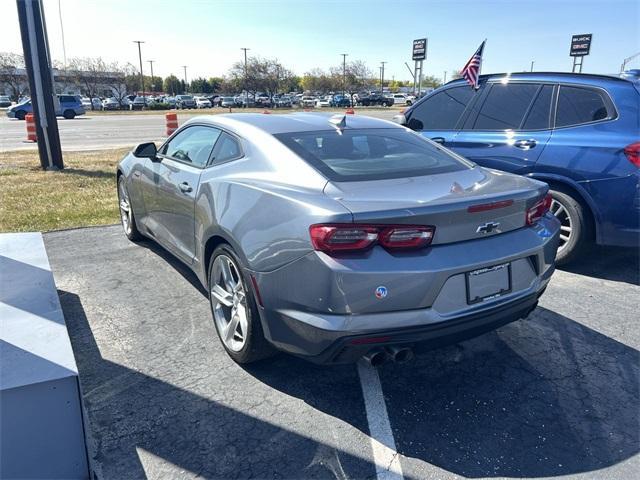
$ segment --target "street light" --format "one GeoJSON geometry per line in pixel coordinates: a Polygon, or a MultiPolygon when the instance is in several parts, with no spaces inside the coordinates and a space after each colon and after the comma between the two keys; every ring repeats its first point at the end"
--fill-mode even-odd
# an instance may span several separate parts
{"type": "Polygon", "coordinates": [[[345,53],[340,54],[343,56],[343,96],[345,95],[346,91],[346,57],[349,54],[345,53]]]}
{"type": "Polygon", "coordinates": [[[184,76],[185,92],[182,93],[187,93],[188,89],[187,82],[187,65],[183,65],[182,67],[184,70],[184,76]]]}
{"type": "Polygon", "coordinates": [[[248,101],[247,80],[248,73],[247,66],[247,51],[251,49],[250,48],[246,48],[244,47],[240,49],[244,51],[244,82],[245,98],[245,102],[244,107],[247,108],[248,106],[248,101]]]}
{"type": "Polygon", "coordinates": [[[149,60],[146,62],[150,63],[151,75],[151,85],[152,93],[155,92],[154,78],[153,67],[154,60],[149,60]]]}
{"type": "Polygon", "coordinates": [[[383,61],[382,60],[380,70],[381,68],[381,94],[383,97],[384,93],[384,72],[385,64],[389,62],[383,61]]]}
{"type": "Polygon", "coordinates": [[[144,82],[142,61],[141,52],[141,44],[146,42],[142,41],[133,41],[133,43],[137,43],[138,45],[139,54],[140,72],[141,86],[142,94],[144,101],[144,105],[146,105],[146,101],[144,89],[144,82]]]}

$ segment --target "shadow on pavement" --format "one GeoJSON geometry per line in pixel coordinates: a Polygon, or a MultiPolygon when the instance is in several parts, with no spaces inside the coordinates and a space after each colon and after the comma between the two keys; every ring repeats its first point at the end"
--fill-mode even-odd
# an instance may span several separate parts
{"type": "Polygon", "coordinates": [[[464,477],[546,477],[590,472],[609,467],[632,457],[640,452],[639,387],[639,352],[554,312],[539,307],[530,317],[478,338],[421,356],[411,364],[399,365],[389,364],[379,370],[399,453],[419,459],[464,477]]]}
{"type": "Polygon", "coordinates": [[[640,285],[640,253],[638,249],[630,248],[606,247],[596,246],[586,253],[583,258],[573,262],[567,266],[559,267],[560,270],[576,274],[597,278],[614,281],[624,282],[636,285],[640,285]]]}
{"type": "MultiPolygon", "coordinates": [[[[278,425],[257,418],[259,411],[240,411],[153,377],[102,358],[79,297],[75,294],[58,290],[80,374],[83,397],[90,429],[89,438],[90,451],[98,479],[165,478],[176,472],[169,466],[163,469],[163,462],[155,462],[153,471],[144,468],[139,456],[141,449],[201,478],[327,478],[345,477],[344,471],[359,472],[356,476],[369,477],[376,475],[373,465],[367,460],[323,444],[278,425]]],[[[267,400],[260,398],[251,399],[251,391],[244,391],[260,410],[260,403],[267,400]]],[[[282,379],[294,372],[280,371],[282,379]]],[[[307,381],[312,381],[313,373],[306,371],[307,381]]],[[[334,399],[341,394],[337,391],[329,392],[334,399]]],[[[214,365],[211,375],[216,375],[214,365]]]]}

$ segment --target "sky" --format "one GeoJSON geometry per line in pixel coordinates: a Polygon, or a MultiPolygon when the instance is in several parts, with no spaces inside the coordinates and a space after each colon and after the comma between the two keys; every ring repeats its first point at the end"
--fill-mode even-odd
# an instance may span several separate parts
{"type": "MultiPolygon", "coordinates": [[[[348,53],[347,60],[363,60],[376,76],[380,62],[385,60],[385,79],[407,80],[412,78],[404,62],[412,66],[411,49],[413,39],[428,37],[428,51],[424,74],[450,78],[451,72],[460,70],[482,41],[487,38],[482,73],[528,71],[532,60],[537,71],[571,71],[572,59],[568,56],[571,34],[593,33],[591,54],[584,59],[583,73],[617,73],[624,58],[640,52],[640,0],[521,0],[380,1],[375,0],[43,0],[51,51],[54,59],[63,61],[62,22],[66,57],[98,56],[106,60],[139,65],[136,40],[142,40],[143,70],[149,75],[149,60],[154,60],[154,74],[164,76],[174,73],[180,78],[184,76],[182,65],[187,65],[188,80],[200,76],[223,76],[233,63],[243,59],[242,47],[250,48],[248,55],[276,59],[299,76],[316,67],[324,69],[342,64],[342,53],[348,53]]],[[[2,25],[0,29],[0,51],[22,52],[15,0],[2,0],[2,25]]],[[[640,68],[640,58],[636,58],[627,68],[640,68]]]]}

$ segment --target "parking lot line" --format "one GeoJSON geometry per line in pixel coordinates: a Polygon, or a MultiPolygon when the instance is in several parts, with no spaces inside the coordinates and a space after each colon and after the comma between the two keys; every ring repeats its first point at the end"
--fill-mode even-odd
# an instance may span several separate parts
{"type": "Polygon", "coordinates": [[[358,364],[358,369],[369,429],[374,462],[376,466],[376,476],[378,480],[403,480],[403,474],[390,424],[379,376],[377,370],[361,360],[358,364]]]}

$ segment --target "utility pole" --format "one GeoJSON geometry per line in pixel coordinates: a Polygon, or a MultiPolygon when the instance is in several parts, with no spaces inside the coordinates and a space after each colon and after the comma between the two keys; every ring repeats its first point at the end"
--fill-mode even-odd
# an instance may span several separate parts
{"type": "Polygon", "coordinates": [[[247,51],[251,49],[249,48],[244,48],[244,47],[240,49],[244,51],[244,82],[245,98],[245,102],[244,107],[247,108],[248,106],[248,100],[247,79],[248,75],[247,62],[247,51]]]}
{"type": "Polygon", "coordinates": [[[346,57],[349,54],[345,53],[340,54],[343,56],[343,97],[346,93],[346,57]]]}
{"type": "Polygon", "coordinates": [[[46,170],[55,170],[64,168],[55,109],[51,64],[51,57],[49,48],[42,0],[17,0],[17,8],[25,65],[27,73],[36,126],[37,143],[41,166],[46,170]]]}
{"type": "Polygon", "coordinates": [[[381,95],[384,95],[384,74],[385,64],[389,62],[383,61],[381,63],[381,95]]]}
{"type": "Polygon", "coordinates": [[[184,76],[185,92],[183,93],[187,93],[188,89],[187,80],[187,65],[183,65],[182,67],[184,71],[184,76]]]}
{"type": "Polygon", "coordinates": [[[445,69],[443,77],[443,84],[446,84],[447,76],[447,72],[445,69]]]}
{"type": "Polygon", "coordinates": [[[141,54],[141,44],[146,42],[142,41],[133,41],[133,43],[137,43],[138,45],[139,55],[140,73],[141,85],[142,95],[144,99],[144,105],[146,105],[145,90],[144,86],[143,67],[142,59],[141,54]]]}
{"type": "Polygon", "coordinates": [[[154,60],[149,60],[146,62],[150,63],[151,77],[151,87],[152,93],[155,92],[154,78],[153,67],[154,60]]]}
{"type": "Polygon", "coordinates": [[[533,72],[534,66],[535,61],[531,61],[530,72],[533,72]]]}

